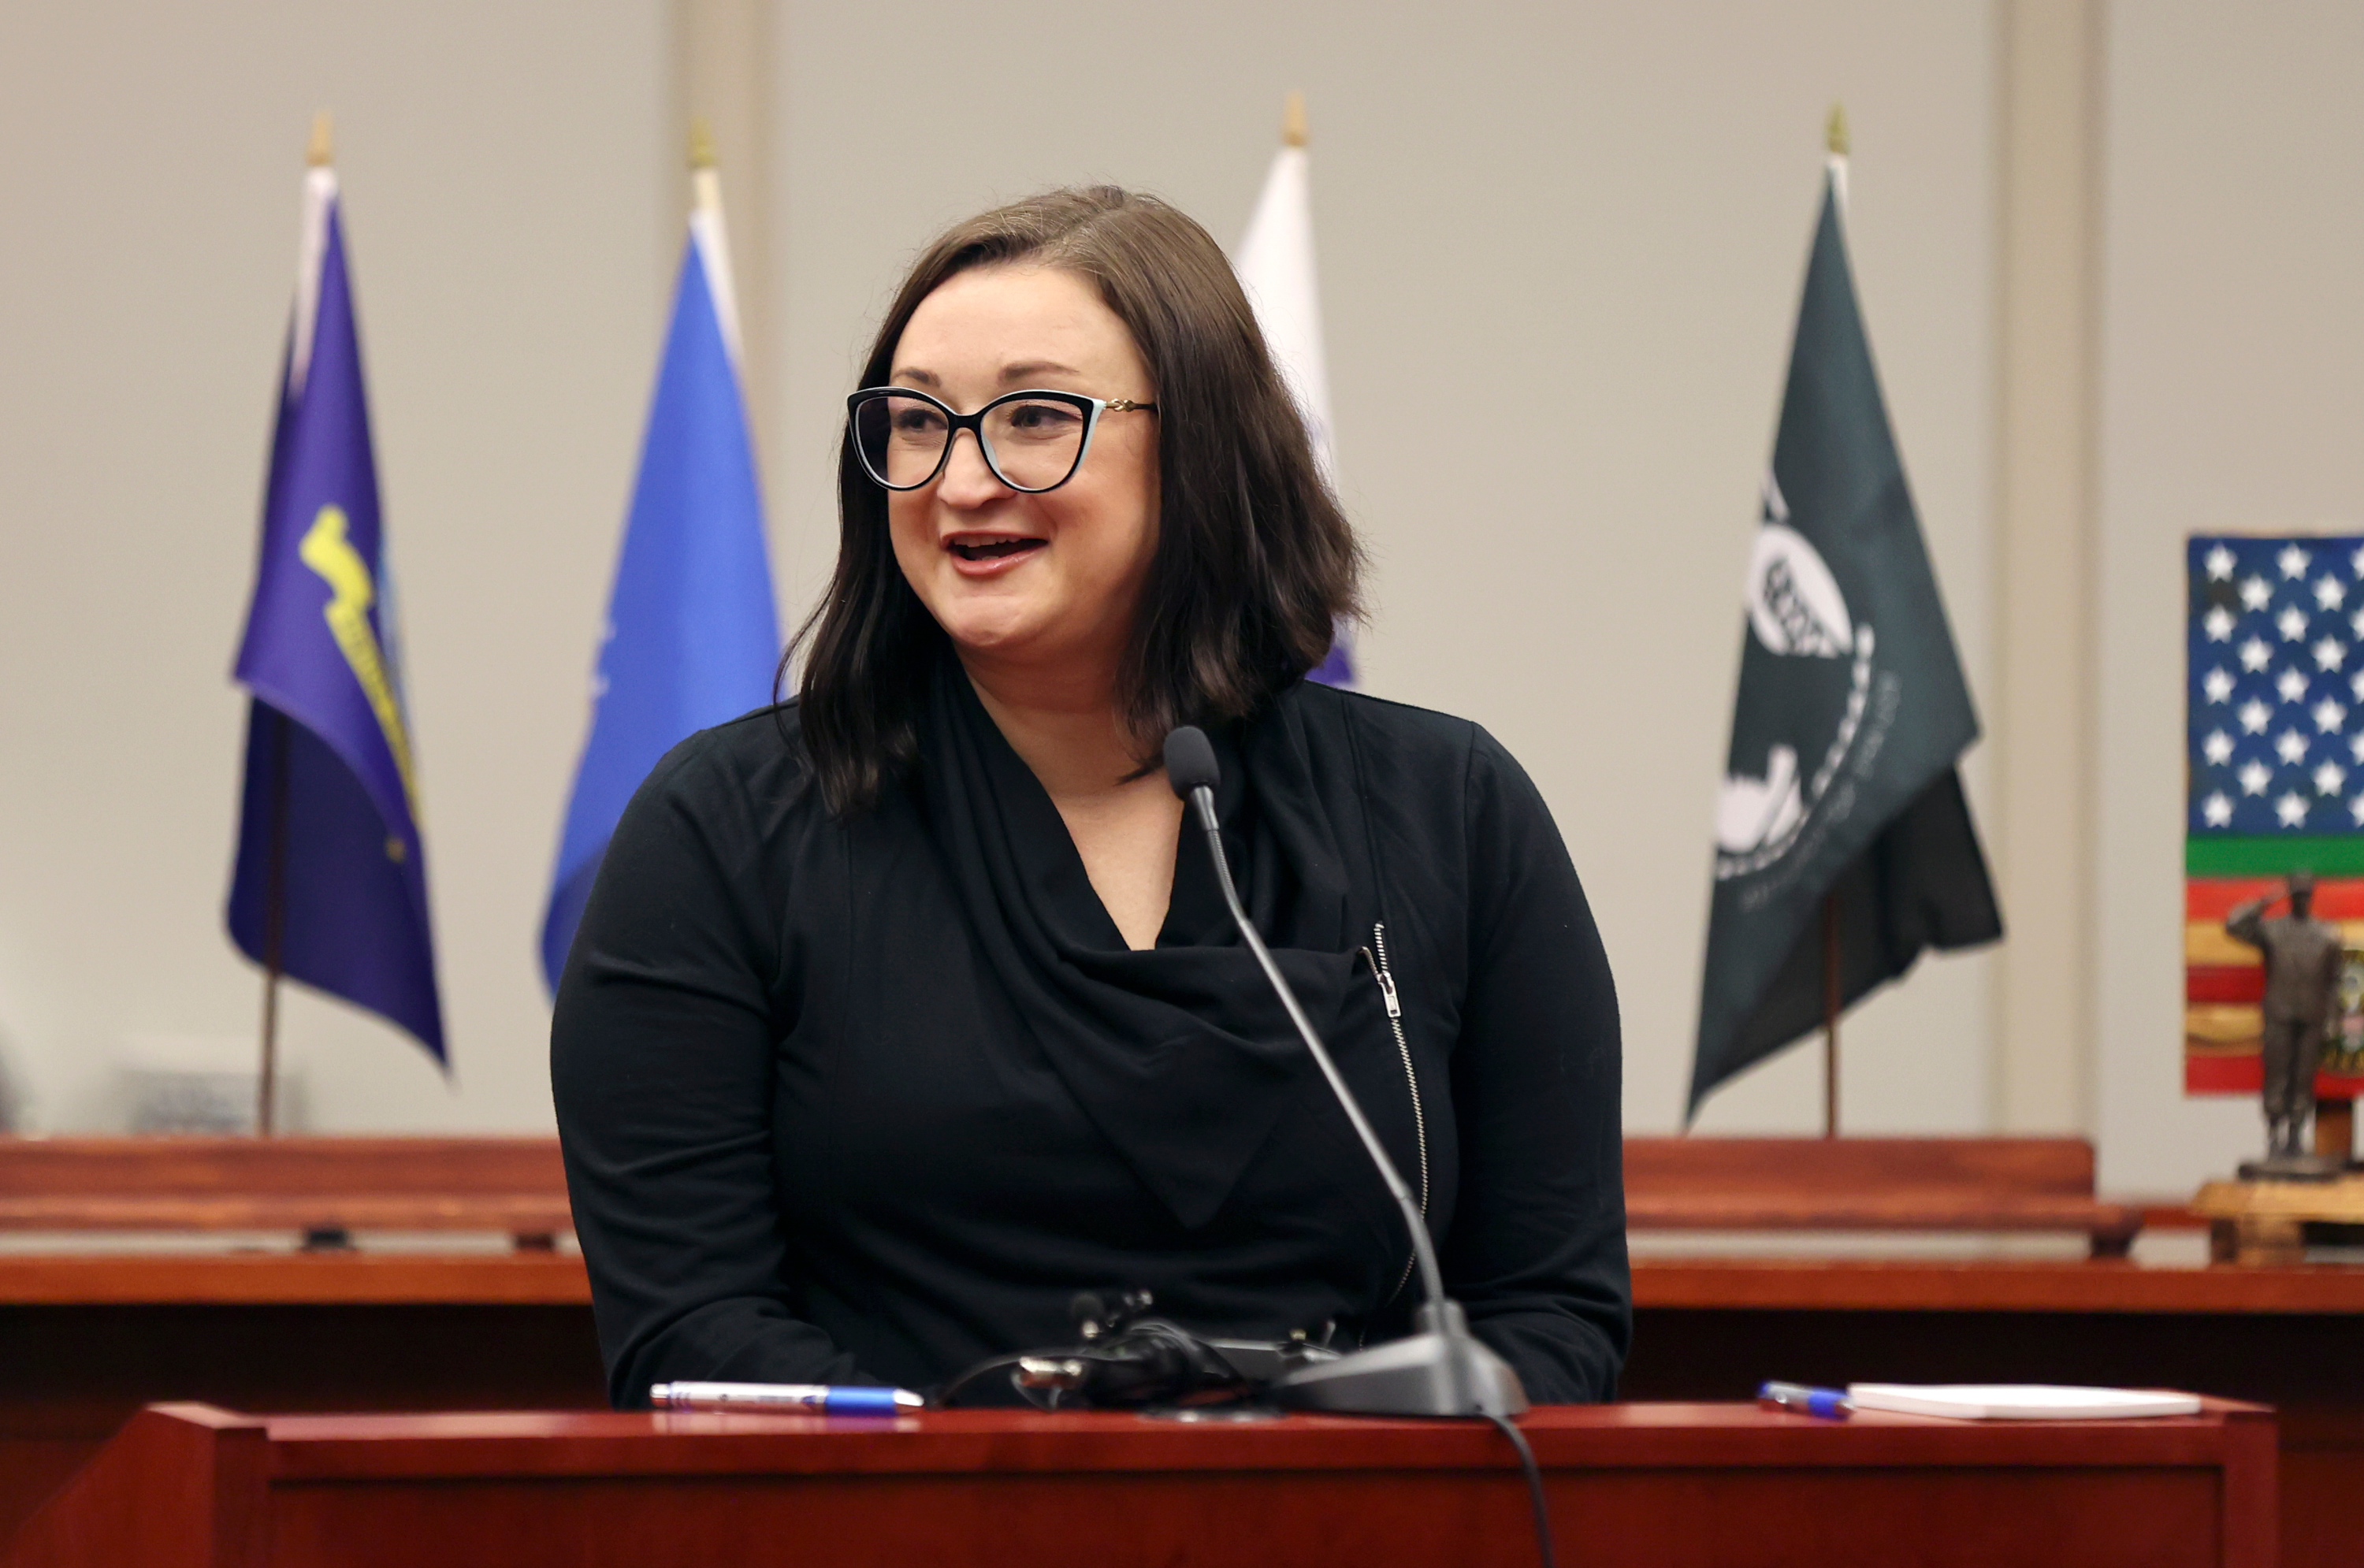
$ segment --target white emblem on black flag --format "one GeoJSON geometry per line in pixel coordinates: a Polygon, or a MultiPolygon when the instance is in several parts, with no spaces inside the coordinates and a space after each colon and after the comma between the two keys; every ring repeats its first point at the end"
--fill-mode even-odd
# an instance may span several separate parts
{"type": "Polygon", "coordinates": [[[1856,299],[1844,240],[1839,161],[1834,159],[1806,280],[1761,521],[1751,550],[1745,598],[1746,625],[1730,747],[1715,814],[1714,887],[1688,1118],[1714,1088],[1907,970],[1924,949],[1974,946],[2002,934],[1994,895],[1955,765],[1979,730],[1883,404],[1856,299]]]}

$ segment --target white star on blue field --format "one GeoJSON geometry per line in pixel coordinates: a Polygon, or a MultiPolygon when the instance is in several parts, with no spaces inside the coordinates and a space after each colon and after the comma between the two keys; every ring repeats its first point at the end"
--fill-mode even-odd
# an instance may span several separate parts
{"type": "Polygon", "coordinates": [[[2196,536],[2189,540],[2189,833],[2204,836],[2364,833],[2364,536],[2272,537],[2196,536]]]}

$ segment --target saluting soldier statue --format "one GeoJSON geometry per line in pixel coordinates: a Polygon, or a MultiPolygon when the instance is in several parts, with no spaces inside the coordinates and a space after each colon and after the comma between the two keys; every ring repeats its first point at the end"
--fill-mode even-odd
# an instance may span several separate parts
{"type": "Polygon", "coordinates": [[[2289,916],[2266,918],[2263,913],[2276,899],[2266,896],[2239,905],[2227,915],[2225,930],[2236,940],[2261,950],[2265,977],[2263,1008],[2263,1106],[2269,1131],[2269,1159],[2260,1164],[2243,1166],[2243,1175],[2319,1175],[2319,1161],[2304,1148],[2303,1138],[2313,1114],[2314,1081],[2330,1022],[2336,1013],[2344,951],[2340,928],[2311,917],[2314,874],[2299,869],[2288,878],[2289,916]]]}

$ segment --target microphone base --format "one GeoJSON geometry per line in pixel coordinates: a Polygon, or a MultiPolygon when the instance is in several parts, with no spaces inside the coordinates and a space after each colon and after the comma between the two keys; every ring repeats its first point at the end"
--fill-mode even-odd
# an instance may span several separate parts
{"type": "Polygon", "coordinates": [[[1270,1385],[1269,1397],[1285,1408],[1369,1415],[1450,1418],[1517,1415],[1529,1407],[1518,1376],[1502,1359],[1470,1334],[1459,1304],[1447,1300],[1440,1310],[1424,1305],[1417,1313],[1418,1331],[1409,1337],[1293,1371],[1270,1385]]]}

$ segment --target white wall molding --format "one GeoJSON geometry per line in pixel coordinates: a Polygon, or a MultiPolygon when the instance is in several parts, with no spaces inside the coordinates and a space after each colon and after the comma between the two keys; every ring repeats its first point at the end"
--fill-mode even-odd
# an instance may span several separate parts
{"type": "Polygon", "coordinates": [[[2090,1130],[2093,1071],[2094,691],[2098,673],[2093,581],[2103,0],[1999,0],[1996,361],[1996,700],[1990,708],[1994,809],[1990,842],[2008,933],[1995,970],[1994,1111],[2002,1130],[2058,1132],[2090,1130]]]}

